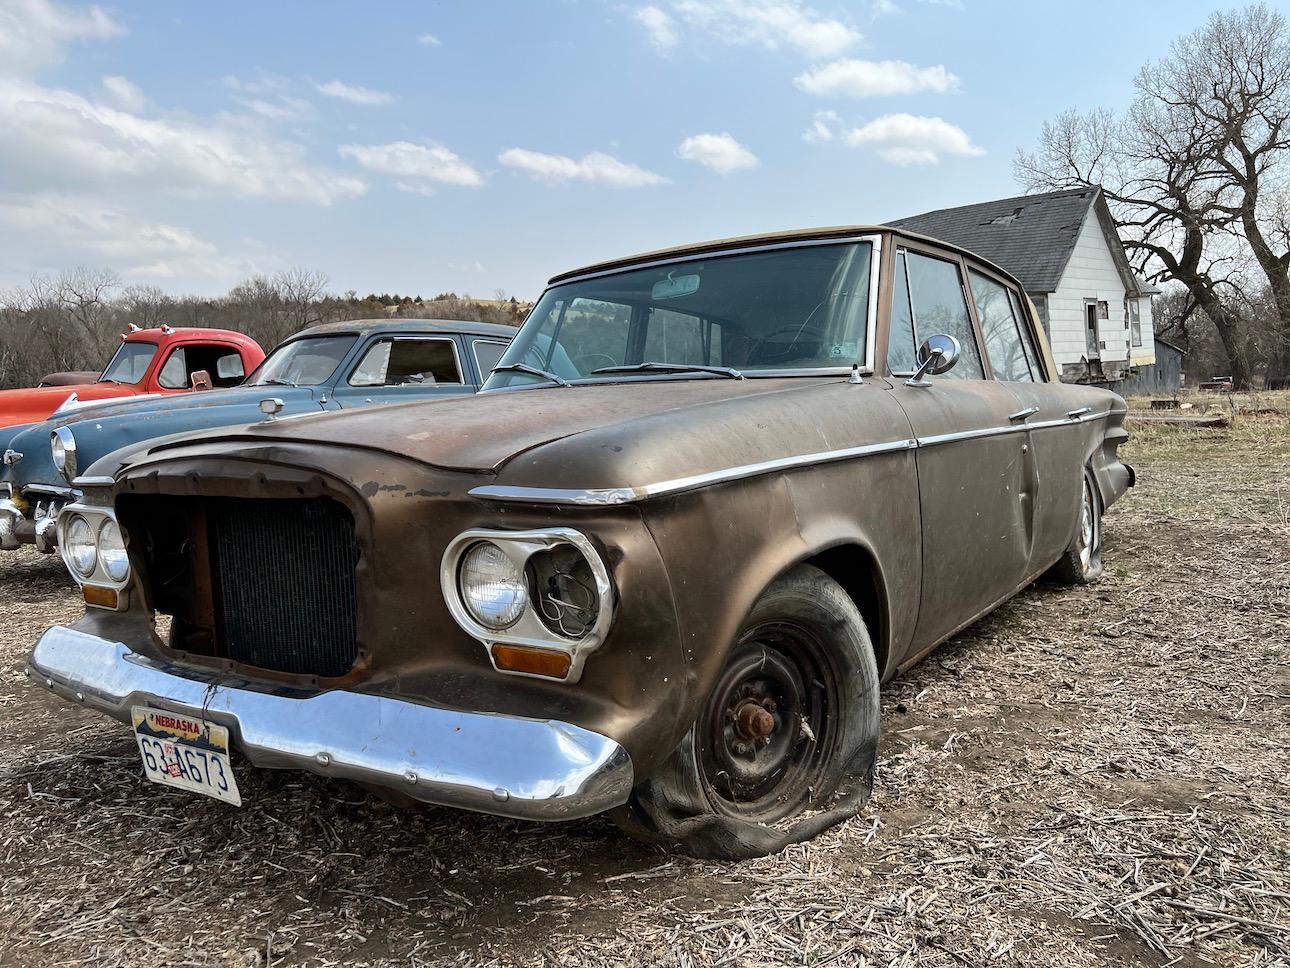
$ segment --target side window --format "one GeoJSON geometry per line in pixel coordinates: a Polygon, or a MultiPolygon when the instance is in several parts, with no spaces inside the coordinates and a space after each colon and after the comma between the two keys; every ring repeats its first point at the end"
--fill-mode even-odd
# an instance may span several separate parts
{"type": "Polygon", "coordinates": [[[706,365],[722,365],[722,347],[721,326],[694,315],[661,308],[654,308],[649,311],[643,355],[645,361],[685,363],[701,362],[706,365]]]}
{"type": "Polygon", "coordinates": [[[1131,327],[1131,346],[1139,347],[1143,345],[1140,300],[1136,297],[1130,297],[1128,301],[1128,316],[1131,327]]]}
{"type": "Polygon", "coordinates": [[[158,382],[161,387],[174,390],[187,389],[189,385],[188,378],[189,373],[186,361],[186,351],[185,347],[179,347],[172,352],[158,374],[158,382]]]}
{"type": "Polygon", "coordinates": [[[889,370],[894,373],[912,373],[916,367],[916,353],[913,318],[910,297],[905,250],[897,250],[891,314],[891,324],[887,357],[889,370]]]}
{"type": "Polygon", "coordinates": [[[369,349],[353,372],[349,380],[350,385],[358,387],[450,384],[463,383],[457,363],[453,340],[440,338],[426,339],[382,339],[369,349]]]}
{"type": "Polygon", "coordinates": [[[492,369],[497,365],[509,344],[502,342],[483,340],[474,340],[473,345],[473,351],[482,379],[487,379],[492,369]]]}
{"type": "Polygon", "coordinates": [[[940,379],[984,379],[984,371],[969,313],[958,264],[913,252],[906,251],[906,261],[915,335],[919,345],[931,335],[944,334],[955,337],[962,347],[958,364],[944,374],[940,379]]]}
{"type": "Polygon", "coordinates": [[[1009,382],[1033,381],[1030,363],[1025,352],[1020,320],[1016,318],[1008,290],[1005,286],[975,271],[970,271],[969,275],[988,356],[996,379],[1009,382]]]}

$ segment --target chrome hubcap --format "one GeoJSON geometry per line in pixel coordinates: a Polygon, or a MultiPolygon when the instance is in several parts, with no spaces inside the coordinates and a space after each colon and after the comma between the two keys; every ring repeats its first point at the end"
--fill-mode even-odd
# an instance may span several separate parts
{"type": "Polygon", "coordinates": [[[1084,483],[1080,525],[1079,555],[1082,566],[1087,570],[1091,567],[1097,544],[1097,534],[1094,498],[1091,487],[1086,479],[1084,483]]]}

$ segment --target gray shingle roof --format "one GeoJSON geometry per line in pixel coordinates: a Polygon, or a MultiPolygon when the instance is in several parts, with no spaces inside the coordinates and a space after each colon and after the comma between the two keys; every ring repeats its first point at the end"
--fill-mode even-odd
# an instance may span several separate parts
{"type": "Polygon", "coordinates": [[[1033,195],[1027,195],[929,212],[892,221],[888,224],[953,243],[976,253],[1012,273],[1030,293],[1047,293],[1055,291],[1072,252],[1083,220],[1100,193],[1097,188],[1081,188],[1033,195]]]}

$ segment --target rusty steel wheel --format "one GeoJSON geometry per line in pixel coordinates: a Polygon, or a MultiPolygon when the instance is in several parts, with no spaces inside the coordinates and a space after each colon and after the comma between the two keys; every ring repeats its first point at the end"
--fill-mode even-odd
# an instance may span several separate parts
{"type": "Polygon", "coordinates": [[[737,639],[708,690],[699,715],[672,755],[637,786],[627,804],[613,815],[620,826],[638,838],[699,857],[733,859],[762,856],[811,837],[857,813],[871,790],[880,730],[878,670],[867,629],[854,602],[836,582],[814,567],[800,565],[767,588],[750,612],[737,639]]]}
{"type": "Polygon", "coordinates": [[[711,806],[721,814],[769,824],[802,811],[823,787],[828,764],[837,745],[840,694],[839,674],[819,636],[809,628],[786,622],[768,622],[748,630],[732,652],[697,726],[696,743],[700,781],[711,806]]]}

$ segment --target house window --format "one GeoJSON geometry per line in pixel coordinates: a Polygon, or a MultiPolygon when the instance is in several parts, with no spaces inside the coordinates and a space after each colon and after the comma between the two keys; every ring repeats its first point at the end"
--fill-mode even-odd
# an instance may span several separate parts
{"type": "Polygon", "coordinates": [[[1139,347],[1143,345],[1142,338],[1142,328],[1141,319],[1140,300],[1136,298],[1131,298],[1128,302],[1128,314],[1131,332],[1131,342],[1133,347],[1139,347]]]}

